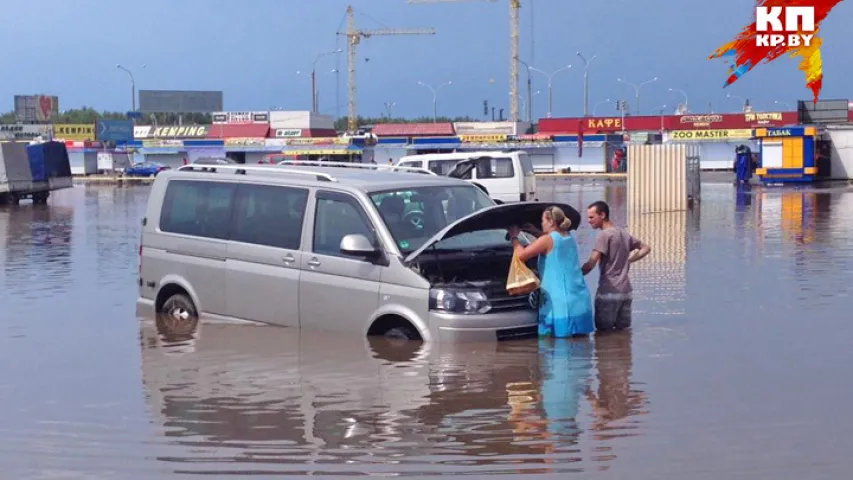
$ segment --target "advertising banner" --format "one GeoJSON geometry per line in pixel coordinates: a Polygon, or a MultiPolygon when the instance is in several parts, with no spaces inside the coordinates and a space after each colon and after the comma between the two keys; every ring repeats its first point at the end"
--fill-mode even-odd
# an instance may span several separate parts
{"type": "Polygon", "coordinates": [[[151,139],[147,140],[143,140],[143,148],[183,148],[183,141],[179,140],[159,139],[151,139]]]}
{"type": "Polygon", "coordinates": [[[303,134],[301,129],[275,129],[275,137],[278,138],[299,137],[303,134]]]}
{"type": "Polygon", "coordinates": [[[266,138],[228,138],[224,142],[225,146],[265,146],[266,138]]]}
{"type": "Polygon", "coordinates": [[[453,124],[457,135],[513,135],[517,134],[517,124],[510,122],[457,122],[453,124]]]}
{"type": "Polygon", "coordinates": [[[206,125],[190,125],[188,126],[169,126],[155,127],[148,136],[152,138],[206,138],[208,135],[210,126],[206,125]]]}
{"type": "Polygon", "coordinates": [[[19,122],[35,122],[44,123],[49,122],[58,114],[59,108],[58,96],[42,95],[14,95],[14,105],[16,117],[19,122]]]}
{"type": "Polygon", "coordinates": [[[241,112],[213,112],[213,124],[269,124],[270,120],[269,112],[261,112],[257,111],[253,112],[247,111],[241,112]]]}
{"type": "Polygon", "coordinates": [[[48,137],[52,129],[50,125],[34,125],[30,124],[26,125],[18,124],[14,124],[10,125],[6,124],[0,124],[0,140],[7,141],[26,141],[33,140],[39,137],[48,137]]]}
{"type": "Polygon", "coordinates": [[[134,139],[144,139],[149,137],[151,132],[152,128],[151,126],[134,126],[134,139]]]}
{"type": "Polygon", "coordinates": [[[94,124],[56,124],[54,127],[54,137],[57,139],[75,141],[94,140],[96,137],[94,124]]]}
{"type": "Polygon", "coordinates": [[[334,137],[312,137],[308,138],[294,138],[286,140],[286,144],[290,146],[301,146],[324,145],[349,145],[349,139],[334,137]]]}
{"type": "Polygon", "coordinates": [[[505,134],[493,134],[491,135],[459,135],[461,142],[466,143],[494,143],[503,142],[508,139],[509,135],[505,134]]]}

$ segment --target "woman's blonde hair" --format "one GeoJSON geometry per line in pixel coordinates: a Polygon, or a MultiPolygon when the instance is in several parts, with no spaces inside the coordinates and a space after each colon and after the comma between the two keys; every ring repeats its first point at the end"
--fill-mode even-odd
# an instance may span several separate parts
{"type": "Polygon", "coordinates": [[[567,218],[567,217],[561,208],[555,206],[551,206],[545,210],[545,214],[554,224],[559,230],[564,231],[568,231],[572,224],[571,220],[567,218]]]}

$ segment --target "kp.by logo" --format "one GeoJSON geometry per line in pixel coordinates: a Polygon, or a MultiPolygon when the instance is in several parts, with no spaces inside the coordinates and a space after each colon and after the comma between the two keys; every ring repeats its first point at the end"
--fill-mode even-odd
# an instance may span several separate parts
{"type": "Polygon", "coordinates": [[[785,6],[775,6],[771,7],[761,6],[756,8],[756,47],[809,47],[815,34],[815,8],[808,6],[785,6]],[[784,12],[784,26],[782,20],[784,12]]]}

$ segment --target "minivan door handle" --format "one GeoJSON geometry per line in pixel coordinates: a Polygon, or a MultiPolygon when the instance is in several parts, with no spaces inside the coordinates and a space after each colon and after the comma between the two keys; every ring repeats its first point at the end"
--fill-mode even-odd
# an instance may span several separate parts
{"type": "Polygon", "coordinates": [[[295,262],[296,259],[295,258],[292,254],[287,254],[281,259],[286,263],[291,263],[295,262]]]}
{"type": "Polygon", "coordinates": [[[311,258],[307,263],[308,265],[312,267],[316,267],[321,265],[321,263],[318,259],[314,258],[311,258]]]}

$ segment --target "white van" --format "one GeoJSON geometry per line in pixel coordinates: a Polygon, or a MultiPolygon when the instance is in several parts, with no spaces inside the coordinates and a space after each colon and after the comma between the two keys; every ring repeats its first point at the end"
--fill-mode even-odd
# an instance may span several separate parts
{"type": "Polygon", "coordinates": [[[466,162],[468,167],[457,169],[457,173],[463,173],[458,177],[468,180],[481,188],[492,198],[501,202],[537,201],[535,176],[529,155],[522,151],[503,152],[499,151],[477,151],[475,152],[459,152],[440,154],[426,154],[405,156],[398,161],[397,166],[426,168],[439,175],[447,176],[451,174],[460,162],[466,162]]]}

